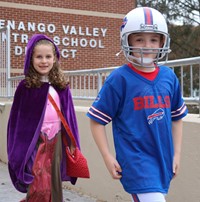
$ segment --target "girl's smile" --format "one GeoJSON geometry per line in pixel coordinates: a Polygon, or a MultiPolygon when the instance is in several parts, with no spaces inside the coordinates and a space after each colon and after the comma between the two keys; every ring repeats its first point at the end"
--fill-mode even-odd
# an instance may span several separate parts
{"type": "Polygon", "coordinates": [[[42,75],[48,75],[52,68],[55,61],[55,57],[52,48],[52,46],[47,44],[39,44],[41,45],[37,45],[34,49],[33,58],[33,65],[36,71],[42,75]]]}

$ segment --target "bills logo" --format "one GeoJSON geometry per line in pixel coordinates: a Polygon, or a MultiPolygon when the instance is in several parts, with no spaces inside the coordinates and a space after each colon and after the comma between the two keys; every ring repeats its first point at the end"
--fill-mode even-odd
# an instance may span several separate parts
{"type": "Polygon", "coordinates": [[[121,27],[121,32],[122,30],[126,25],[128,20],[126,16],[123,20],[121,27]]]}
{"type": "Polygon", "coordinates": [[[158,97],[151,96],[137,97],[133,98],[134,108],[134,110],[151,109],[154,108],[156,109],[161,108],[170,108],[170,98],[167,94],[167,96],[156,96],[158,97]]]}
{"type": "Polygon", "coordinates": [[[152,114],[147,117],[147,118],[149,125],[151,124],[156,120],[161,120],[163,117],[165,113],[163,109],[160,108],[158,109],[152,114]]]}
{"type": "Polygon", "coordinates": [[[134,110],[152,109],[155,109],[155,112],[147,117],[148,123],[151,124],[156,120],[160,120],[164,117],[165,113],[163,109],[170,108],[171,106],[170,98],[168,95],[164,96],[157,95],[159,96],[151,96],[137,97],[133,98],[134,108],[134,110]]]}

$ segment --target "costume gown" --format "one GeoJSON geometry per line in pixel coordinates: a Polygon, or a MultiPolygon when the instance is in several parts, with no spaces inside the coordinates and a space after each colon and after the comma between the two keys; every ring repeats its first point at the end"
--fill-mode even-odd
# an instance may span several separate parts
{"type": "MultiPolygon", "coordinates": [[[[33,165],[32,173],[34,177],[33,182],[29,186],[27,195],[25,199],[21,201],[35,202],[39,201],[46,202],[63,202],[62,195],[62,185],[60,169],[60,165],[62,157],[62,153],[61,130],[61,122],[59,117],[53,106],[49,100],[47,100],[46,109],[39,139],[37,145],[36,149],[34,152],[35,159],[33,165]]],[[[49,92],[55,101],[58,107],[60,108],[60,102],[59,97],[57,93],[54,88],[50,86],[49,92]]]]}

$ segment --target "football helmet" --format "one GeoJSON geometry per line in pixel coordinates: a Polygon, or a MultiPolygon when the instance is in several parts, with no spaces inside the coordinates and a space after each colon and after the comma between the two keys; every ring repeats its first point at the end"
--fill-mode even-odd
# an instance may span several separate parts
{"type": "Polygon", "coordinates": [[[125,56],[128,61],[138,66],[148,67],[152,67],[152,62],[157,64],[160,60],[165,58],[164,63],[166,62],[168,58],[168,54],[171,50],[170,49],[170,37],[169,37],[167,24],[163,15],[158,11],[152,8],[148,7],[138,7],[129,12],[124,18],[121,26],[121,30],[120,34],[122,51],[123,51],[125,56]],[[163,35],[163,45],[162,47],[157,49],[153,48],[151,49],[151,53],[155,55],[155,59],[147,58],[144,57],[144,53],[150,50],[147,48],[130,46],[128,40],[130,34],[139,33],[146,33],[144,32],[151,33],[157,33],[163,35]],[[142,56],[138,58],[134,56],[134,53],[138,53],[142,56]]]}

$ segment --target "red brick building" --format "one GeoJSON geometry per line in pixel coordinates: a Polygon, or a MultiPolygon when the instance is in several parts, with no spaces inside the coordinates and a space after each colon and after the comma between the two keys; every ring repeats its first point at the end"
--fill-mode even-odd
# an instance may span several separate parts
{"type": "Polygon", "coordinates": [[[60,50],[61,54],[61,64],[63,69],[72,70],[98,68],[116,66],[123,64],[126,61],[122,53],[119,57],[114,56],[120,49],[120,42],[119,38],[120,34],[120,28],[124,15],[129,11],[135,7],[135,0],[125,0],[89,0],[85,1],[79,0],[51,0],[47,1],[35,0],[7,0],[5,1],[0,1],[1,16],[0,17],[0,28],[9,25],[11,32],[11,66],[15,72],[20,72],[23,67],[25,48],[29,38],[35,33],[43,33],[54,39],[60,50]]]}

